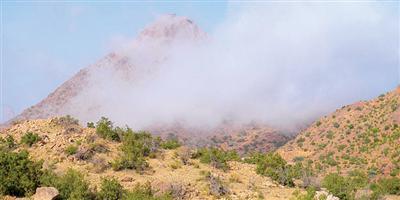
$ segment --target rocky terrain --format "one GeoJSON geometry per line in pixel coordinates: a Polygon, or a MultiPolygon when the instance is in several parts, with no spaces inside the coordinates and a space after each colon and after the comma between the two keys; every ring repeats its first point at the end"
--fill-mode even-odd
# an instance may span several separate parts
{"type": "Polygon", "coordinates": [[[112,169],[111,164],[120,152],[121,143],[104,139],[98,136],[95,128],[84,128],[77,124],[63,121],[64,117],[38,120],[30,120],[18,123],[3,131],[1,135],[4,139],[8,135],[12,135],[18,145],[13,151],[17,152],[25,149],[29,151],[30,157],[34,160],[43,160],[43,168],[53,170],[58,174],[62,174],[71,168],[83,173],[93,188],[98,188],[103,177],[114,177],[127,189],[134,188],[137,183],[143,184],[149,182],[155,190],[161,192],[166,191],[173,187],[179,187],[179,198],[188,199],[213,199],[217,197],[210,190],[210,180],[206,179],[207,174],[211,174],[223,182],[229,192],[222,199],[290,199],[296,189],[282,186],[276,183],[267,177],[255,173],[255,165],[236,161],[229,162],[229,170],[225,171],[200,162],[195,159],[189,159],[186,164],[182,162],[181,157],[182,152],[188,151],[188,147],[181,147],[171,150],[160,150],[155,157],[148,159],[150,169],[138,174],[135,170],[126,170],[116,171],[112,169]],[[38,134],[41,139],[30,146],[22,144],[21,139],[25,134],[30,132],[38,134]],[[76,152],[70,153],[66,150],[72,146],[76,146],[76,152]]]}
{"type": "Polygon", "coordinates": [[[279,153],[289,162],[294,162],[298,161],[311,163],[314,169],[318,170],[321,176],[330,172],[339,172],[345,174],[356,169],[367,172],[371,178],[388,177],[399,177],[400,173],[400,129],[399,125],[400,121],[400,87],[390,92],[383,94],[376,98],[368,101],[361,101],[350,105],[344,106],[333,113],[316,120],[310,127],[304,130],[291,141],[279,149],[279,153]]]}

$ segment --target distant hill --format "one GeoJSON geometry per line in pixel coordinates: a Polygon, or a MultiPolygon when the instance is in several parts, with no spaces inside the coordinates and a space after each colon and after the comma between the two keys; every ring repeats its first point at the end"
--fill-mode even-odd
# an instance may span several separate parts
{"type": "Polygon", "coordinates": [[[400,176],[400,101],[400,86],[396,89],[369,101],[361,101],[350,105],[344,106],[333,113],[317,120],[308,128],[304,130],[293,140],[289,142],[277,151],[288,161],[292,162],[301,161],[307,163],[312,163],[313,168],[321,172],[320,176],[329,172],[341,172],[345,174],[355,169],[366,171],[371,178],[385,176],[400,176]]]}

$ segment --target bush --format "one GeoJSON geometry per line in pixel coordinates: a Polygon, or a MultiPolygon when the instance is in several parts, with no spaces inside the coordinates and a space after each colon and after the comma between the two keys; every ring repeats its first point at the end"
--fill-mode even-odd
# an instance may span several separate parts
{"type": "Polygon", "coordinates": [[[87,128],[96,128],[94,123],[92,122],[87,122],[87,128]]]}
{"type": "Polygon", "coordinates": [[[96,133],[102,138],[114,141],[120,141],[121,138],[119,136],[116,131],[113,127],[113,123],[107,118],[105,117],[101,117],[101,119],[97,122],[96,127],[96,133]]]}
{"type": "Polygon", "coordinates": [[[155,197],[150,184],[149,181],[147,184],[141,185],[138,184],[132,191],[128,192],[124,199],[127,200],[171,200],[173,199],[171,195],[167,193],[160,196],[155,197]]]}
{"type": "Polygon", "coordinates": [[[30,147],[37,142],[41,140],[40,136],[38,134],[30,132],[28,132],[23,136],[21,138],[21,143],[24,144],[28,145],[30,147]]]}
{"type": "Polygon", "coordinates": [[[72,155],[77,153],[78,147],[74,145],[70,145],[65,149],[65,153],[68,155],[72,155]]]}
{"type": "Polygon", "coordinates": [[[167,140],[161,143],[161,147],[164,149],[175,149],[181,146],[180,142],[176,139],[170,139],[172,140],[167,140]]]}
{"type": "Polygon", "coordinates": [[[256,172],[259,174],[264,175],[269,177],[273,180],[283,185],[294,186],[294,182],[293,181],[294,175],[293,170],[292,170],[290,165],[287,165],[286,161],[277,153],[267,153],[263,158],[256,163],[257,167],[256,168],[256,172]]]}
{"type": "Polygon", "coordinates": [[[35,190],[39,185],[42,172],[41,170],[42,164],[41,162],[34,162],[29,159],[29,155],[27,151],[22,151],[18,153],[12,152],[0,151],[0,194],[2,195],[23,196],[27,196],[33,194],[35,190]]]}
{"type": "Polygon", "coordinates": [[[54,187],[58,189],[60,194],[60,199],[83,199],[81,200],[89,199],[93,199],[94,194],[90,191],[88,182],[84,180],[84,176],[80,173],[72,169],[68,169],[66,173],[62,176],[57,176],[53,173],[49,171],[45,172],[41,179],[42,186],[49,186],[54,187]]]}
{"type": "Polygon", "coordinates": [[[214,167],[218,169],[227,170],[229,169],[228,163],[226,162],[231,161],[237,161],[240,159],[239,156],[236,151],[224,151],[217,148],[203,148],[198,150],[194,156],[195,158],[199,158],[200,162],[210,164],[214,167]]]}
{"type": "Polygon", "coordinates": [[[336,173],[332,173],[330,174],[329,174],[323,179],[322,186],[328,189],[328,191],[334,195],[335,196],[341,198],[339,199],[347,200],[354,199],[355,192],[353,191],[357,188],[352,184],[352,180],[346,177],[340,176],[340,175],[336,173]]]}
{"type": "Polygon", "coordinates": [[[243,162],[251,164],[256,164],[260,162],[264,159],[266,154],[263,154],[258,152],[254,152],[249,155],[249,156],[244,158],[243,162]]]}
{"type": "Polygon", "coordinates": [[[339,128],[340,126],[340,124],[336,122],[334,122],[333,125],[335,128],[339,128]]]}
{"type": "Polygon", "coordinates": [[[129,169],[134,169],[138,171],[143,171],[148,167],[148,163],[146,161],[145,157],[149,156],[153,152],[157,150],[154,147],[154,142],[152,137],[149,133],[145,132],[140,132],[136,133],[129,129],[128,129],[124,135],[123,139],[122,150],[122,155],[118,159],[114,161],[113,166],[114,170],[129,169]]]}
{"type": "Polygon", "coordinates": [[[103,179],[101,184],[101,188],[98,194],[98,198],[102,200],[117,200],[122,199],[125,193],[125,191],[120,183],[115,179],[103,179]]]}
{"type": "Polygon", "coordinates": [[[59,125],[65,126],[66,127],[72,125],[79,125],[79,120],[69,115],[64,116],[60,117],[59,117],[57,121],[59,125]]]}
{"type": "Polygon", "coordinates": [[[308,192],[305,194],[301,194],[299,193],[295,194],[296,198],[296,200],[314,200],[314,198],[316,194],[316,189],[313,187],[309,187],[309,189],[308,187],[306,191],[308,192]]]}
{"type": "Polygon", "coordinates": [[[5,139],[1,138],[0,139],[0,151],[3,150],[9,151],[14,149],[16,146],[15,140],[14,139],[11,135],[7,135],[5,139]]]}
{"type": "Polygon", "coordinates": [[[396,177],[391,177],[393,178],[384,178],[380,179],[371,185],[370,187],[373,192],[373,196],[372,194],[373,199],[377,199],[382,195],[390,194],[393,195],[400,195],[400,179],[396,177]]]}

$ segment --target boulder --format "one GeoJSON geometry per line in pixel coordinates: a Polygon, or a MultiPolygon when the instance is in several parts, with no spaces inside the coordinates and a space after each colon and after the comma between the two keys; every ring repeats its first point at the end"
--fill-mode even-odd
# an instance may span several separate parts
{"type": "Polygon", "coordinates": [[[59,195],[59,191],[56,188],[52,187],[40,187],[36,189],[36,192],[32,197],[33,200],[52,200],[56,199],[59,195]]]}
{"type": "Polygon", "coordinates": [[[334,200],[340,200],[339,198],[335,196],[324,190],[320,191],[316,191],[316,193],[314,199],[319,199],[334,200]],[[326,198],[323,198],[324,197],[326,198]]]}

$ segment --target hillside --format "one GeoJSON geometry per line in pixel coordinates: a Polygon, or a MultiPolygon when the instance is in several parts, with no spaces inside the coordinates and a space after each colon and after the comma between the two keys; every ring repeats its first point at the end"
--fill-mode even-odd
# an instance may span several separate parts
{"type": "Polygon", "coordinates": [[[367,172],[368,176],[373,179],[380,177],[400,176],[400,110],[399,106],[400,102],[400,86],[393,91],[389,92],[369,101],[362,101],[340,108],[330,115],[323,117],[316,121],[308,128],[304,130],[293,140],[282,147],[278,151],[286,160],[292,162],[301,161],[304,163],[310,163],[315,170],[319,171],[321,176],[330,172],[340,172],[343,174],[347,174],[355,169],[367,172]]]}
{"type": "Polygon", "coordinates": [[[268,126],[264,124],[250,123],[245,124],[232,122],[224,122],[215,127],[204,129],[190,127],[177,123],[173,125],[161,125],[149,127],[148,129],[152,134],[160,136],[163,138],[173,138],[175,137],[179,139],[186,145],[194,147],[217,147],[226,150],[234,150],[243,155],[252,152],[263,152],[263,153],[275,150],[290,140],[290,133],[283,132],[268,126]]]}
{"type": "Polygon", "coordinates": [[[234,161],[229,161],[229,170],[222,170],[194,159],[182,162],[182,154],[188,151],[188,147],[180,147],[176,149],[159,149],[155,155],[147,159],[150,168],[140,173],[131,169],[115,171],[111,165],[121,152],[121,143],[99,137],[95,128],[83,128],[70,118],[63,117],[40,120],[30,120],[16,124],[2,132],[1,137],[6,139],[6,135],[11,135],[14,139],[17,146],[13,151],[18,152],[24,149],[28,150],[30,157],[34,160],[44,160],[43,166],[61,175],[71,168],[83,173],[93,189],[99,188],[102,178],[112,177],[117,179],[125,189],[133,189],[138,183],[143,184],[150,182],[154,191],[165,192],[173,188],[178,192],[176,199],[213,199],[218,197],[210,193],[210,181],[206,178],[207,174],[217,177],[230,192],[222,198],[233,199],[290,199],[295,188],[286,188],[275,183],[267,177],[255,173],[255,165],[234,161]],[[29,132],[37,134],[41,139],[30,147],[21,143],[21,138],[29,132]],[[67,150],[75,145],[75,151],[67,150]]]}

